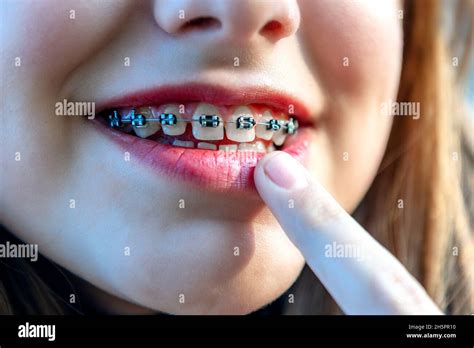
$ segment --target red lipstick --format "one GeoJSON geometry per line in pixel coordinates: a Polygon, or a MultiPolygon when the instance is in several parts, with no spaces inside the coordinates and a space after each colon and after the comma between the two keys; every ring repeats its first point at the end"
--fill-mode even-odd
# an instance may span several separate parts
{"type": "MultiPolygon", "coordinates": [[[[100,122],[96,121],[99,130],[118,145],[119,151],[127,151],[144,165],[169,180],[185,181],[196,185],[202,189],[224,192],[232,192],[254,189],[253,171],[257,163],[265,154],[247,151],[238,151],[234,152],[178,147],[164,144],[148,139],[144,139],[112,129],[100,122]]],[[[114,108],[159,105],[170,103],[203,102],[221,106],[264,104],[287,114],[290,108],[296,110],[294,114],[302,126],[295,135],[288,138],[281,150],[287,152],[303,163],[308,153],[310,137],[310,130],[305,126],[310,124],[309,114],[303,102],[292,96],[279,91],[273,91],[268,88],[246,88],[242,91],[207,85],[190,84],[181,86],[171,86],[137,92],[98,103],[98,111],[114,108]]]]}

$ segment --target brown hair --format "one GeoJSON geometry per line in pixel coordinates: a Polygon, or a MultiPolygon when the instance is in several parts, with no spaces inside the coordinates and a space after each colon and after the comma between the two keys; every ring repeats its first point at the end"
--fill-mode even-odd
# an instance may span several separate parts
{"type": "MultiPolygon", "coordinates": [[[[447,313],[473,313],[472,239],[466,208],[473,201],[465,202],[462,194],[469,195],[472,191],[472,182],[463,181],[462,173],[472,173],[473,153],[472,145],[465,142],[461,103],[461,77],[466,76],[468,56],[473,33],[471,16],[474,11],[472,2],[459,0],[452,8],[456,22],[451,31],[456,34],[455,41],[449,41],[441,29],[442,2],[437,0],[405,0],[404,25],[405,38],[403,67],[398,100],[420,102],[422,113],[418,120],[403,118],[395,119],[385,156],[378,174],[366,196],[354,214],[356,218],[374,237],[391,251],[424,286],[439,306],[447,313]],[[453,57],[459,57],[459,65],[455,66],[453,57]]],[[[48,314],[77,313],[78,309],[67,301],[69,294],[75,293],[66,273],[43,258],[34,266],[24,259],[0,260],[0,314],[48,314]]],[[[298,280],[289,291],[295,295],[295,303],[285,305],[284,314],[323,314],[339,312],[337,307],[312,272],[306,267],[298,280]]],[[[0,239],[15,239],[11,235],[0,227],[0,239]]]]}
{"type": "MultiPolygon", "coordinates": [[[[442,2],[437,0],[407,0],[404,6],[404,48],[402,72],[398,96],[398,102],[420,102],[421,114],[419,119],[395,118],[386,152],[378,173],[369,191],[353,215],[377,240],[391,251],[420,282],[443,311],[454,314],[470,314],[473,310],[473,243],[467,208],[472,192],[472,181],[466,173],[472,173],[473,157],[473,144],[468,142],[468,134],[473,134],[462,110],[462,93],[461,84],[467,73],[467,64],[473,33],[472,23],[473,3],[468,1],[452,1],[452,8],[443,9],[452,12],[455,22],[451,30],[453,41],[449,41],[441,26],[442,2]]],[[[296,305],[286,305],[286,312],[292,314],[334,313],[340,311],[307,266],[292,290],[296,305]]]]}

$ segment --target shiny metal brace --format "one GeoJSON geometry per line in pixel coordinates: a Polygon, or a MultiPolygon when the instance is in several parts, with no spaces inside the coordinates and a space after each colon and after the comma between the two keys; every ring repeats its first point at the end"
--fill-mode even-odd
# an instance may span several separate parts
{"type": "Polygon", "coordinates": [[[197,122],[203,127],[217,128],[222,123],[232,123],[236,124],[236,128],[245,130],[254,128],[257,125],[265,125],[267,130],[271,130],[275,132],[279,131],[282,127],[285,132],[290,135],[295,134],[299,126],[298,121],[292,117],[288,120],[282,120],[272,119],[265,122],[256,122],[253,116],[239,116],[236,121],[224,121],[217,115],[201,115],[198,119],[178,118],[175,114],[169,113],[162,113],[159,118],[147,118],[141,114],[136,114],[134,109],[129,119],[121,117],[115,109],[113,114],[109,115],[109,124],[111,128],[121,128],[127,123],[131,123],[131,125],[137,128],[144,128],[148,126],[148,122],[160,122],[161,125],[171,126],[175,125],[179,122],[197,122]]]}

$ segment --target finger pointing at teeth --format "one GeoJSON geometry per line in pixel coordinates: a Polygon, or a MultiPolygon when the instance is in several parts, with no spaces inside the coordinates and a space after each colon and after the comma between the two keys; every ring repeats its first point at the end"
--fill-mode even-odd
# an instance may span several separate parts
{"type": "Polygon", "coordinates": [[[398,260],[383,247],[348,214],[344,211],[330,194],[318,183],[310,177],[304,167],[286,153],[278,151],[265,156],[257,165],[254,176],[257,190],[291,240],[302,253],[308,264],[341,308],[347,314],[442,314],[420,285],[409,273],[398,260]]]}

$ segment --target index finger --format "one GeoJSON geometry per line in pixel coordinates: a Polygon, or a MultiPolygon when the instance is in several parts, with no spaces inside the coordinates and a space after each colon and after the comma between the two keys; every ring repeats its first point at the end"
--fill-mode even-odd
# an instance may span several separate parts
{"type": "Polygon", "coordinates": [[[348,314],[442,314],[422,287],[394,256],[380,244],[351,217],[320,184],[311,178],[306,169],[289,155],[283,152],[274,152],[262,159],[256,167],[254,177],[256,186],[261,196],[291,240],[303,254],[308,264],[344,312],[348,314]]]}

